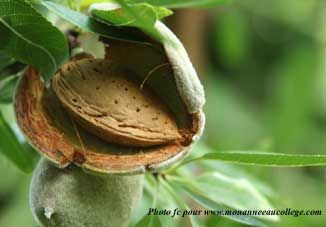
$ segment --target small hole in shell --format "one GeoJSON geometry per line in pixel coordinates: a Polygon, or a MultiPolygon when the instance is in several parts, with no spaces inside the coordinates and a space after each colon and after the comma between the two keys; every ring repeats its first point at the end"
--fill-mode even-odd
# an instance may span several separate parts
{"type": "Polygon", "coordinates": [[[73,102],[77,102],[77,100],[76,99],[72,99],[73,102]]]}
{"type": "Polygon", "coordinates": [[[125,88],[125,91],[128,91],[128,88],[125,88]]]}
{"type": "Polygon", "coordinates": [[[118,101],[116,100],[113,102],[116,104],[118,104],[118,101]]]}
{"type": "Polygon", "coordinates": [[[140,108],[138,108],[137,107],[136,112],[140,112],[140,108]]]}

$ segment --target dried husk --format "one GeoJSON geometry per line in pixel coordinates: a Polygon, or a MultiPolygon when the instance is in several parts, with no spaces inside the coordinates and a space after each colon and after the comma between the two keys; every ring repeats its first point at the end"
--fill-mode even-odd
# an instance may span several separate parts
{"type": "MultiPolygon", "coordinates": [[[[65,167],[73,162],[87,170],[104,173],[141,173],[147,170],[156,171],[169,166],[184,156],[189,151],[191,146],[199,137],[203,131],[204,119],[202,108],[204,102],[203,89],[183,47],[177,38],[163,25],[159,24],[158,29],[168,37],[171,42],[160,44],[147,45],[110,40],[105,40],[106,46],[106,59],[83,59],[68,63],[57,74],[66,73],[69,67],[73,67],[79,64],[98,75],[94,70],[99,71],[109,77],[115,77],[126,84],[131,85],[128,89],[132,89],[143,98],[140,103],[144,105],[152,104],[151,111],[160,110],[163,117],[161,122],[167,122],[172,136],[168,137],[160,135],[159,140],[155,140],[153,134],[147,134],[145,139],[139,140],[141,133],[137,133],[136,139],[126,135],[127,129],[117,136],[118,127],[111,133],[107,127],[113,127],[106,118],[102,123],[107,126],[102,128],[93,122],[91,117],[96,109],[94,116],[100,117],[111,112],[105,109],[106,100],[100,100],[95,106],[93,103],[83,104],[78,107],[66,102],[82,102],[87,101],[87,96],[82,99],[78,95],[61,92],[59,88],[54,92],[52,88],[45,87],[37,71],[31,65],[22,77],[16,92],[15,105],[16,116],[19,125],[30,142],[40,153],[60,167],[65,167]],[[80,107],[84,108],[84,112],[77,112],[80,107]],[[103,105],[98,113],[98,104],[103,105]],[[84,114],[86,109],[91,112],[84,114]],[[144,88],[139,90],[139,86],[144,88]]],[[[139,122],[143,123],[149,130],[156,126],[149,121],[153,118],[152,112],[131,120],[131,126],[135,128],[139,122]]],[[[88,92],[87,86],[83,87],[81,80],[77,83],[79,89],[86,93],[88,92]]],[[[124,98],[126,111],[128,105],[138,104],[124,98]]],[[[89,83],[91,90],[95,88],[101,84],[94,83],[89,83]]],[[[101,89],[105,89],[110,84],[103,81],[101,89]]],[[[125,87],[121,87],[121,94],[125,95],[125,87]]],[[[91,101],[98,100],[90,95],[91,101]]],[[[55,76],[53,83],[59,83],[55,76]]],[[[83,72],[91,79],[91,75],[83,72]]],[[[74,85],[70,81],[67,85],[74,85]]],[[[114,98],[110,103],[114,105],[114,98]]],[[[131,117],[133,113],[125,115],[131,117]]],[[[159,124],[157,129],[163,125],[159,124]]],[[[155,131],[162,133],[159,129],[155,131]]]]}

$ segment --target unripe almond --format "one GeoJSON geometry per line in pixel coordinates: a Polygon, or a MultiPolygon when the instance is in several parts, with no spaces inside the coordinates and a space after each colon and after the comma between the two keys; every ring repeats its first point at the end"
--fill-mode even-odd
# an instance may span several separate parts
{"type": "Polygon", "coordinates": [[[30,189],[30,205],[36,220],[41,226],[52,227],[126,227],[130,221],[131,216],[137,207],[142,194],[143,182],[143,175],[122,176],[118,175],[97,176],[85,173],[79,167],[71,166],[67,169],[58,169],[45,159],[41,159],[34,173],[30,189]]]}

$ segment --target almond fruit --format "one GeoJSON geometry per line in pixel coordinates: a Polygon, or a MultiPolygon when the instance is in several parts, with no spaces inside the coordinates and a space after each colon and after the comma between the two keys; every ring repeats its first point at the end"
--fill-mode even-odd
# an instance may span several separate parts
{"type": "Polygon", "coordinates": [[[40,76],[33,66],[29,66],[25,73],[21,78],[15,94],[15,111],[18,124],[26,138],[37,151],[60,168],[64,168],[73,163],[90,172],[110,174],[111,173],[134,174],[150,171],[159,171],[172,165],[188,154],[194,142],[198,140],[204,129],[205,117],[202,109],[205,101],[203,88],[183,46],[173,33],[160,21],[154,26],[165,38],[164,42],[158,43],[148,38],[145,43],[137,43],[108,39],[100,39],[105,45],[105,59],[95,59],[86,54],[79,58],[74,59],[62,66],[54,76],[50,87],[46,87],[40,76]]]}

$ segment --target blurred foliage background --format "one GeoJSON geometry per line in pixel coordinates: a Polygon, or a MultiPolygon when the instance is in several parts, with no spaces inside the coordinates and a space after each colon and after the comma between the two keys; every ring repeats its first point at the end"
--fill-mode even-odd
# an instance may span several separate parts
{"type": "MultiPolygon", "coordinates": [[[[206,132],[201,142],[216,151],[223,150],[250,150],[255,149],[286,153],[317,153],[326,154],[326,2],[322,0],[245,0],[235,0],[234,2],[218,9],[202,10],[195,9],[179,10],[165,21],[184,43],[205,86],[207,101],[205,109],[207,116],[206,132]]],[[[278,195],[274,202],[276,208],[283,209],[290,207],[296,209],[320,209],[325,211],[326,197],[326,169],[321,167],[288,169],[284,168],[240,167],[268,185],[278,195]]],[[[35,227],[28,205],[28,191],[30,176],[22,173],[0,155],[0,227],[35,227]]],[[[281,217],[282,221],[274,226],[325,226],[326,216],[281,217]]],[[[210,218],[207,222],[208,226],[242,226],[240,224],[219,218],[210,218]]],[[[0,110],[17,133],[11,105],[1,105],[0,110]]],[[[91,47],[95,45],[96,40],[85,36],[83,45],[91,47]]]]}

